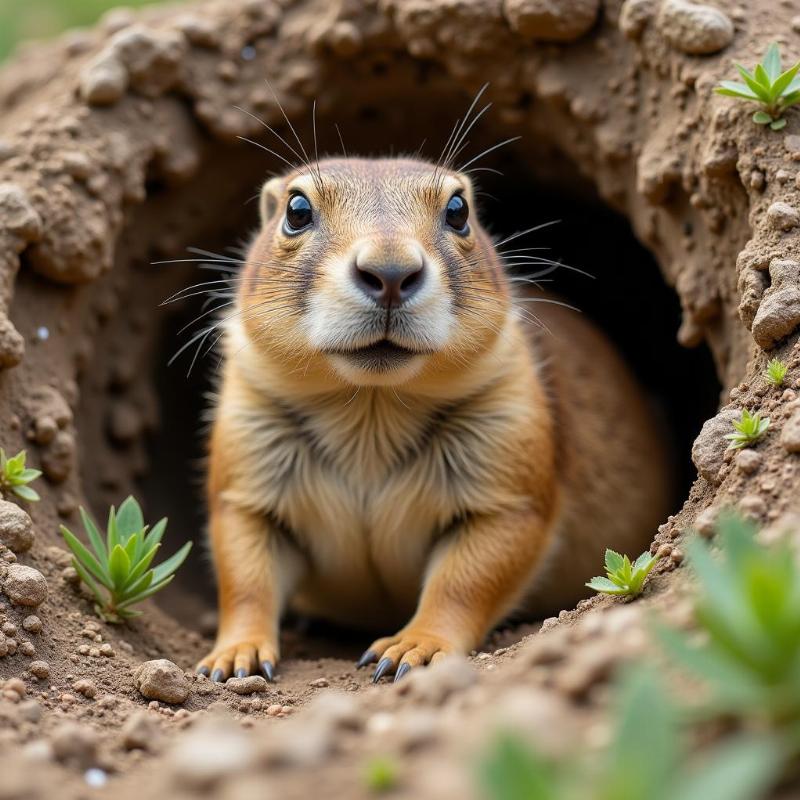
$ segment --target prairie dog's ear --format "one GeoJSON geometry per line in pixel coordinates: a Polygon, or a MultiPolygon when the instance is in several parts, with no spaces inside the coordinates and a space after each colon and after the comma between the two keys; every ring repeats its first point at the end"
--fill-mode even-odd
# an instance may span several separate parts
{"type": "Polygon", "coordinates": [[[260,211],[261,223],[264,224],[272,218],[277,211],[283,195],[283,179],[276,177],[267,181],[263,186],[261,191],[259,207],[260,211]]]}

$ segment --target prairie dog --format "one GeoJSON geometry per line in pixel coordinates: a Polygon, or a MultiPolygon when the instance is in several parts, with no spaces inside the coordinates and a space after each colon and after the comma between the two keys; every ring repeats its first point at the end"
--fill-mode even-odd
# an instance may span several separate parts
{"type": "Polygon", "coordinates": [[[261,225],[238,281],[236,308],[226,321],[224,369],[214,414],[208,481],[211,544],[218,578],[220,619],[216,644],[197,669],[219,681],[260,671],[271,681],[279,656],[279,619],[286,607],[383,633],[366,651],[358,665],[376,663],[375,679],[471,650],[508,612],[553,613],[585,596],[584,582],[599,571],[606,546],[635,555],[646,546],[667,509],[669,483],[661,441],[642,393],[606,339],[577,313],[545,302],[523,307],[515,298],[500,256],[476,217],[473,187],[466,175],[414,159],[328,159],[267,181],[260,196],[261,225]]]}

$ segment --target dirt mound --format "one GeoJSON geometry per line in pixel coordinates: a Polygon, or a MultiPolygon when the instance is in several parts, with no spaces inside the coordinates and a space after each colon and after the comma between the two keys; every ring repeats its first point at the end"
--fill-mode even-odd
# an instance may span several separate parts
{"type": "MultiPolygon", "coordinates": [[[[757,0],[746,8],[720,0],[711,9],[681,0],[413,0],[287,1],[206,0],[173,8],[110,12],[95,30],[72,32],[53,44],[28,46],[0,74],[0,428],[7,453],[27,448],[30,463],[43,469],[42,501],[29,509],[34,523],[0,512],[0,677],[0,734],[2,742],[0,797],[86,796],[86,784],[112,786],[118,798],[216,792],[225,797],[306,796],[324,782],[326,796],[357,797],[366,793],[360,770],[372,755],[403,754],[403,787],[424,797],[473,796],[469,757],[496,725],[520,727],[552,750],[601,736],[606,684],[623,651],[634,656],[648,645],[639,622],[647,604],[682,613],[680,537],[699,515],[731,503],[765,523],[797,510],[800,485],[798,391],[800,380],[800,116],[794,111],[780,133],[752,124],[748,106],[712,94],[717,81],[730,76],[732,59],[754,64],[772,40],[797,55],[789,5],[757,0]],[[166,314],[157,305],[198,278],[193,264],[152,262],[186,258],[187,246],[221,249],[242,239],[255,219],[251,196],[278,160],[240,140],[245,137],[292,157],[264,126],[289,134],[276,100],[308,143],[313,99],[323,149],[333,149],[335,122],[350,152],[414,151],[424,138],[440,146],[475,92],[486,81],[494,108],[474,130],[474,150],[522,133],[503,158],[508,171],[579,194],[590,184],[605,204],[625,215],[679,297],[682,319],[677,339],[687,347],[708,343],[724,393],[722,415],[706,424],[691,453],[700,474],[680,512],[660,526],[652,547],[665,553],[644,602],[622,607],[607,599],[585,601],[518,643],[529,627],[498,635],[483,653],[414,675],[395,687],[367,688],[367,676],[352,669],[361,643],[343,634],[288,630],[279,683],[220,687],[186,672],[205,648],[207,631],[178,621],[201,617],[210,590],[199,560],[186,569],[199,579],[129,626],[113,627],[96,621],[57,534],[60,521],[76,528],[79,503],[101,509],[144,486],[152,516],[191,483],[190,454],[170,445],[177,430],[197,427],[193,402],[205,384],[164,379],[166,314]],[[732,456],[720,434],[728,431],[731,408],[768,412],[773,428],[755,451],[732,456]],[[778,355],[790,366],[786,388],[772,389],[761,376],[768,357],[778,355]],[[160,658],[180,666],[157,665],[133,678],[141,664],[160,658]]],[[[198,537],[196,504],[190,498],[170,525],[175,541],[198,537]]],[[[633,325],[624,313],[616,322],[623,338],[646,343],[653,332],[633,325]]],[[[690,398],[698,388],[684,378],[672,390],[690,398]]]]}

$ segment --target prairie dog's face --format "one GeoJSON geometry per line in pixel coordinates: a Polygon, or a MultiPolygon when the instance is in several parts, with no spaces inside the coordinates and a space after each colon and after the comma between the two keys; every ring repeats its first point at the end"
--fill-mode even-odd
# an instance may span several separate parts
{"type": "Polygon", "coordinates": [[[354,386],[405,384],[427,371],[464,364],[491,345],[509,310],[509,292],[498,257],[476,218],[473,191],[468,177],[422,162],[398,159],[343,159],[326,161],[266,182],[261,197],[262,229],[251,248],[240,291],[241,316],[250,341],[287,359],[288,366],[301,370],[324,368],[338,380],[354,386]]]}

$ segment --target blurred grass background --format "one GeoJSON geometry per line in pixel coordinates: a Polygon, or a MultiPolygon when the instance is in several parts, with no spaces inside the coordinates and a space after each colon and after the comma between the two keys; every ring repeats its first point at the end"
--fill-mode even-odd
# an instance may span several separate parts
{"type": "Polygon", "coordinates": [[[107,10],[116,6],[136,7],[162,1],[160,0],[126,0],[122,3],[117,0],[0,0],[0,61],[5,60],[19,41],[27,39],[39,39],[51,36],[69,28],[90,25],[94,22],[107,10]]]}

